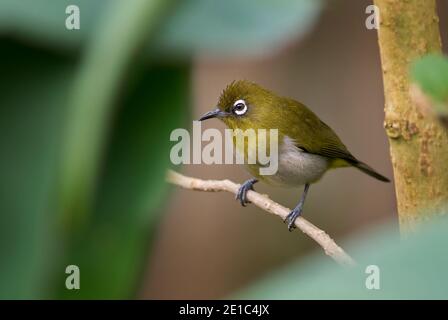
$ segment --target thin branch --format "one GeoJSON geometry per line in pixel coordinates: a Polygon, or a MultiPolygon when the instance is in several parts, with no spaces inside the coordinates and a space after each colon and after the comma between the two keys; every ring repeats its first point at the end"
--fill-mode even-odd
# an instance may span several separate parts
{"type": "MultiPolygon", "coordinates": [[[[296,220],[295,224],[301,231],[313,239],[323,248],[324,252],[338,263],[345,266],[354,266],[356,263],[342,248],[338,246],[328,234],[303,218],[304,217],[300,217],[296,220]]],[[[201,191],[207,191],[212,192],[225,191],[236,194],[240,185],[228,180],[203,180],[185,176],[173,171],[168,170],[167,181],[186,189],[201,191]]],[[[254,191],[248,191],[247,196],[248,200],[253,204],[267,212],[274,214],[280,217],[284,220],[291,210],[273,201],[266,196],[254,191]]]]}

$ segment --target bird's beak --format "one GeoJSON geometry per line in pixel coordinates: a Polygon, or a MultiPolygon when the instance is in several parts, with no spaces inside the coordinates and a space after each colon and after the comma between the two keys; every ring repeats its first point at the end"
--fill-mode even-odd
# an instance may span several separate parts
{"type": "Polygon", "coordinates": [[[217,118],[227,116],[227,112],[221,111],[218,107],[217,109],[210,111],[206,113],[200,118],[199,117],[199,121],[201,121],[213,118],[217,118]]]}

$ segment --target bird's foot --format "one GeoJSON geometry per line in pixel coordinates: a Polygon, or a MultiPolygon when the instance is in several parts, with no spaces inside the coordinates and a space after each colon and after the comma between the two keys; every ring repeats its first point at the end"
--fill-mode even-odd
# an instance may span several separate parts
{"type": "Polygon", "coordinates": [[[249,179],[241,185],[236,195],[236,200],[239,200],[242,206],[246,206],[247,203],[251,203],[247,200],[247,191],[250,190],[254,190],[253,187],[253,185],[259,180],[255,179],[249,179]]]}
{"type": "Polygon", "coordinates": [[[294,208],[287,216],[284,221],[286,224],[287,222],[288,231],[292,232],[295,227],[296,229],[295,223],[296,219],[301,215],[302,211],[302,206],[297,206],[299,207],[294,208]]]}

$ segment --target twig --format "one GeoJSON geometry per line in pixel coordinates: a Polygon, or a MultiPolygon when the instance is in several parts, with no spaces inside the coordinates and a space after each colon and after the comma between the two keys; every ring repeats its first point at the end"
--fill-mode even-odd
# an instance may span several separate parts
{"type": "MultiPolygon", "coordinates": [[[[342,248],[338,246],[328,234],[303,218],[304,217],[300,217],[296,220],[295,224],[302,232],[306,234],[318,243],[323,248],[324,252],[338,263],[345,266],[354,266],[356,263],[342,248]]],[[[171,170],[168,170],[167,181],[186,189],[201,191],[207,191],[212,192],[225,191],[236,194],[240,186],[229,180],[203,180],[185,176],[171,170]]],[[[275,202],[264,195],[250,190],[247,194],[247,198],[253,204],[269,213],[277,215],[283,219],[290,213],[289,209],[275,202]]]]}

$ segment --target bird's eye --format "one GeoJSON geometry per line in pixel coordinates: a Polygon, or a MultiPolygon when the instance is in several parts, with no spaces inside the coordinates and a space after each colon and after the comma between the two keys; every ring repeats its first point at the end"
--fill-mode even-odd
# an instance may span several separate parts
{"type": "Polygon", "coordinates": [[[248,108],[245,101],[241,99],[239,100],[238,100],[234,103],[232,111],[237,115],[241,116],[242,115],[246,113],[248,108]]]}

